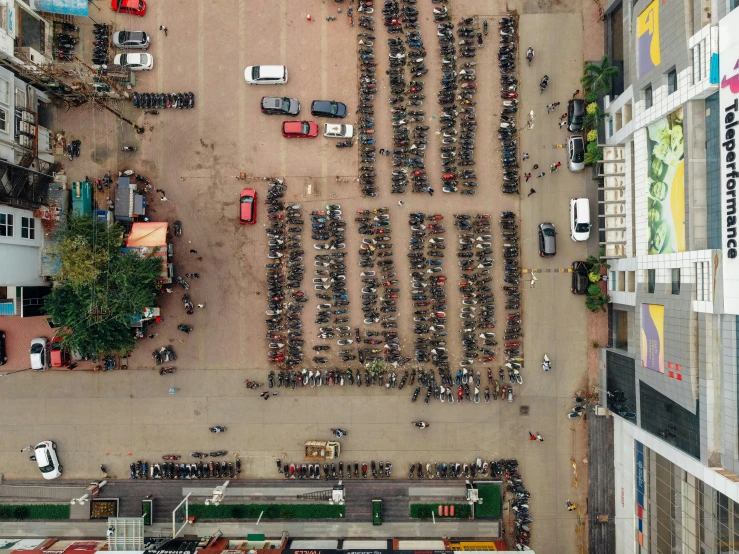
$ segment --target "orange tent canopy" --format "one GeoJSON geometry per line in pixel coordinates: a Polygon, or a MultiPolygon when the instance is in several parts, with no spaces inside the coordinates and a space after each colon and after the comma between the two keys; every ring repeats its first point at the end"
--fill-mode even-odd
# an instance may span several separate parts
{"type": "Polygon", "coordinates": [[[141,247],[166,247],[167,241],[168,222],[137,222],[132,225],[131,231],[126,243],[126,246],[130,248],[141,247]]]}

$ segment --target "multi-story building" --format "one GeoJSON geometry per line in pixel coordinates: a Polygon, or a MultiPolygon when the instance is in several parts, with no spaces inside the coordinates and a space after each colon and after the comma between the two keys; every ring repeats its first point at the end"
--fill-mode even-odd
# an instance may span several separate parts
{"type": "Polygon", "coordinates": [[[739,116],[739,16],[736,0],[640,0],[629,2],[614,0],[604,8],[608,54],[622,70],[605,102],[605,158],[598,171],[602,177],[599,211],[600,245],[609,262],[611,344],[601,351],[601,401],[612,411],[614,419],[617,552],[626,553],[704,553],[733,552],[739,550],[739,237],[737,233],[736,193],[739,116]]]}

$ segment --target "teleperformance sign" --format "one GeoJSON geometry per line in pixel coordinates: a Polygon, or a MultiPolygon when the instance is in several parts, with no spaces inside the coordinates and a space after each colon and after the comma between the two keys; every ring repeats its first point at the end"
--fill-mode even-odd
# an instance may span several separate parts
{"type": "Polygon", "coordinates": [[[724,304],[723,312],[733,314],[739,314],[739,215],[737,211],[737,196],[739,180],[739,34],[735,31],[739,25],[739,10],[730,13],[719,22],[719,46],[720,94],[721,160],[721,209],[722,217],[721,226],[723,259],[721,263],[722,268],[724,304]]]}

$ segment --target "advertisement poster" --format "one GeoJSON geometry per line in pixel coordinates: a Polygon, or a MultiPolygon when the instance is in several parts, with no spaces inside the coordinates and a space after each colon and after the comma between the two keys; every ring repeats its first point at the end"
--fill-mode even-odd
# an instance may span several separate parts
{"type": "Polygon", "coordinates": [[[660,305],[641,304],[641,356],[642,366],[664,374],[664,306],[660,305]]]}
{"type": "Polygon", "coordinates": [[[661,62],[660,35],[659,26],[659,10],[660,0],[655,0],[637,17],[637,56],[638,54],[637,67],[638,77],[640,78],[659,66],[661,62]]]}
{"type": "Polygon", "coordinates": [[[39,9],[46,12],[53,13],[77,16],[88,16],[88,10],[89,0],[39,0],[39,9]]]}
{"type": "Polygon", "coordinates": [[[648,254],[659,254],[684,252],[686,248],[685,209],[683,109],[679,109],[663,118],[654,122],[647,127],[648,137],[648,239],[647,244],[648,254]]]}

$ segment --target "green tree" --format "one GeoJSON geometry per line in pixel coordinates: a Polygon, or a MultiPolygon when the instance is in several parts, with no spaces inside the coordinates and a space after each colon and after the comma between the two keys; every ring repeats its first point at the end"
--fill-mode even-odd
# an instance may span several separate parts
{"type": "Polygon", "coordinates": [[[610,301],[610,297],[601,291],[596,295],[588,295],[585,302],[586,308],[592,312],[603,311],[607,311],[607,305],[610,301]]]}
{"type": "Polygon", "coordinates": [[[588,268],[589,272],[601,275],[602,269],[609,270],[611,265],[594,256],[590,255],[586,258],[585,263],[588,268]]]}
{"type": "Polygon", "coordinates": [[[586,91],[590,91],[598,93],[601,92],[606,93],[610,92],[612,78],[619,73],[618,67],[611,65],[608,55],[604,55],[599,64],[595,63],[586,63],[584,67],[584,74],[580,81],[586,91]]]}
{"type": "Polygon", "coordinates": [[[147,307],[154,306],[156,297],[156,278],[161,272],[161,258],[151,255],[142,257],[136,253],[123,253],[123,229],[117,225],[105,225],[89,217],[84,218],[72,217],[67,228],[59,231],[56,237],[58,244],[52,253],[58,263],[60,270],[55,277],[55,284],[51,292],[45,299],[44,308],[55,324],[60,326],[58,334],[66,348],[86,356],[102,353],[126,353],[134,347],[136,340],[130,328],[131,318],[147,307]]]}

